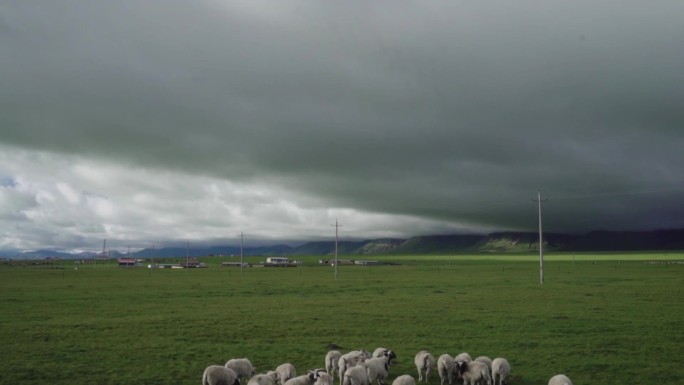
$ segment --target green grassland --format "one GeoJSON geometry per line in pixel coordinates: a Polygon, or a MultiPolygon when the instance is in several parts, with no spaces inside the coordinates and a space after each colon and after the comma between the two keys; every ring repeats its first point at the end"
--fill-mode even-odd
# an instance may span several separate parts
{"type": "MultiPolygon", "coordinates": [[[[301,371],[322,366],[328,342],[350,349],[388,347],[397,351],[399,364],[390,369],[390,380],[403,373],[417,376],[412,357],[423,348],[436,354],[468,352],[473,356],[507,357],[512,367],[511,385],[545,384],[554,373],[566,373],[576,384],[684,384],[681,354],[684,343],[684,253],[584,254],[547,254],[544,286],[539,284],[539,258],[532,254],[506,255],[398,256],[368,257],[401,263],[397,266],[339,266],[339,278],[335,281],[332,267],[318,265],[318,257],[305,257],[303,267],[287,268],[235,268],[219,267],[221,258],[207,259],[210,268],[181,270],[120,269],[110,264],[78,267],[69,262],[60,267],[0,267],[0,384],[200,384],[203,368],[236,357],[249,357],[261,373],[287,361],[301,371]]],[[[440,384],[436,373],[432,374],[430,384],[440,384]]]]}

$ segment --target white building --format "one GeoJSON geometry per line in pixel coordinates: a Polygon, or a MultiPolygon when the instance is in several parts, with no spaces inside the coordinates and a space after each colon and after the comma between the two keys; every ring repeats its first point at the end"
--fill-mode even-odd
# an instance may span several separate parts
{"type": "Polygon", "coordinates": [[[286,257],[269,257],[266,259],[266,263],[271,264],[286,264],[291,263],[290,259],[286,257]]]}

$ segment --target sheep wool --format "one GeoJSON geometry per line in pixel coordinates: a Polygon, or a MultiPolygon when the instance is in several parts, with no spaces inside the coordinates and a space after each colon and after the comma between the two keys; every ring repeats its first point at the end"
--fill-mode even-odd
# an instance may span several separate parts
{"type": "Polygon", "coordinates": [[[340,379],[340,384],[342,384],[343,378],[345,373],[347,369],[364,362],[368,358],[370,358],[370,354],[364,350],[355,350],[342,355],[338,361],[338,375],[340,379]]]}
{"type": "Polygon", "coordinates": [[[393,380],[392,385],[416,385],[416,381],[415,380],[412,376],[408,375],[401,375],[397,377],[396,377],[394,381],[393,380]]]}
{"type": "Polygon", "coordinates": [[[423,381],[428,383],[429,376],[431,369],[435,367],[436,363],[435,358],[429,351],[425,350],[420,350],[416,355],[414,360],[418,373],[418,382],[423,381]]]}
{"type": "Polygon", "coordinates": [[[204,370],[202,378],[202,385],[239,385],[239,381],[237,376],[235,372],[231,369],[224,366],[218,365],[210,365],[204,370]]]}
{"type": "Polygon", "coordinates": [[[447,354],[443,354],[438,358],[437,363],[438,372],[441,381],[441,385],[444,385],[446,381],[450,385],[451,385],[453,381],[453,367],[455,363],[454,359],[451,355],[447,354]]]}
{"type": "Polygon", "coordinates": [[[571,381],[566,375],[562,374],[558,374],[554,376],[549,380],[548,385],[572,385],[571,381]]]}
{"type": "Polygon", "coordinates": [[[377,358],[385,356],[389,358],[388,362],[391,367],[392,363],[392,360],[396,359],[396,354],[393,350],[386,348],[380,347],[376,349],[375,350],[372,355],[372,358],[377,358]]]}
{"type": "Polygon", "coordinates": [[[472,359],[470,355],[466,352],[463,352],[454,357],[454,361],[457,362],[459,361],[468,362],[472,361],[472,359]]]}
{"type": "Polygon", "coordinates": [[[316,381],[315,379],[314,385],[333,385],[333,380],[332,375],[323,370],[316,370],[316,381]]]}
{"type": "Polygon", "coordinates": [[[313,385],[316,376],[314,372],[309,372],[309,373],[291,378],[286,381],[283,385],[313,385]]]}
{"type": "Polygon", "coordinates": [[[348,368],[345,372],[343,376],[342,385],[369,385],[370,383],[367,373],[367,368],[362,364],[361,364],[348,368]]]}
{"type": "MultiPolygon", "coordinates": [[[[325,359],[325,369],[328,374],[333,377],[336,371],[337,373],[339,368],[338,366],[339,360],[342,355],[341,351],[335,350],[331,350],[326,354],[325,359]]],[[[339,377],[339,372],[338,375],[339,377]]]]}
{"type": "Polygon", "coordinates": [[[495,358],[492,362],[491,370],[492,372],[492,380],[495,385],[497,384],[497,378],[498,380],[498,385],[503,385],[508,383],[508,379],[510,372],[510,365],[508,361],[504,358],[495,358]]]}
{"type": "Polygon", "coordinates": [[[462,361],[458,361],[456,364],[456,370],[460,378],[462,378],[464,385],[468,384],[473,385],[484,382],[488,385],[492,384],[489,367],[485,363],[477,361],[466,362],[462,361]]]}
{"type": "Polygon", "coordinates": [[[389,356],[382,356],[368,359],[363,363],[366,367],[368,376],[369,383],[372,383],[373,381],[377,381],[378,385],[384,385],[384,381],[388,378],[389,360],[390,360],[389,356]]]}
{"type": "Polygon", "coordinates": [[[248,382],[247,385],[276,385],[275,376],[275,372],[268,372],[274,374],[257,374],[251,377],[248,382]]]}
{"type": "Polygon", "coordinates": [[[238,380],[244,377],[249,379],[254,376],[255,372],[254,368],[251,362],[246,358],[234,358],[236,359],[231,359],[226,362],[224,366],[231,369],[237,374],[238,380]]]}
{"type": "Polygon", "coordinates": [[[476,361],[484,363],[488,366],[490,370],[490,373],[491,375],[492,359],[486,356],[480,356],[474,359],[474,361],[476,361]]]}
{"type": "Polygon", "coordinates": [[[296,376],[296,371],[294,366],[290,363],[285,363],[276,367],[275,371],[277,374],[277,381],[280,385],[284,385],[288,380],[296,376]]]}

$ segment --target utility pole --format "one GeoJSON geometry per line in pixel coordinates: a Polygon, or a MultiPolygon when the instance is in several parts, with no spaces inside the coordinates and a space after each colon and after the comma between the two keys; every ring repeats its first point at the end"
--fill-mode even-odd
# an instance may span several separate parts
{"type": "Polygon", "coordinates": [[[241,239],[240,258],[240,271],[242,277],[243,271],[243,253],[244,235],[242,231],[241,231],[240,235],[241,239]]]}
{"type": "Polygon", "coordinates": [[[337,217],[334,225],[330,225],[335,227],[335,259],[334,265],[335,267],[334,274],[336,281],[338,278],[338,243],[339,239],[338,234],[338,229],[342,226],[338,224],[337,217]]]}
{"type": "MultiPolygon", "coordinates": [[[[106,258],[106,239],[104,239],[103,242],[103,246],[101,258],[104,259],[106,258]]],[[[96,256],[95,261],[95,265],[98,258],[96,256]]]]}
{"type": "Polygon", "coordinates": [[[533,201],[538,203],[538,209],[539,241],[540,275],[540,283],[542,286],[544,282],[543,257],[543,246],[542,225],[542,221],[541,204],[548,201],[548,199],[541,200],[541,195],[539,189],[537,199],[532,199],[533,201]]]}
{"type": "Polygon", "coordinates": [[[155,245],[153,242],[152,254],[151,265],[153,269],[154,267],[154,263],[155,249],[155,245]]]}
{"type": "Polygon", "coordinates": [[[186,262],[185,271],[187,271],[189,267],[189,240],[187,241],[186,252],[186,262]]]}

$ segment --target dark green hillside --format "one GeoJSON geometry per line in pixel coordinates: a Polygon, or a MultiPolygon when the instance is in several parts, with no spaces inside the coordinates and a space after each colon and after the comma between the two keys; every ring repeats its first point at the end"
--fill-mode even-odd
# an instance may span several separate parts
{"type": "MultiPolygon", "coordinates": [[[[493,233],[483,237],[471,251],[474,252],[523,252],[538,251],[539,237],[538,233],[526,232],[501,232],[499,233],[493,233]]],[[[550,251],[559,251],[564,250],[572,245],[576,242],[577,236],[567,234],[547,233],[543,235],[544,245],[544,249],[550,251]]]]}
{"type": "MultiPolygon", "coordinates": [[[[338,255],[427,254],[532,252],[538,250],[538,232],[498,232],[485,235],[479,234],[457,235],[433,235],[412,237],[406,240],[389,238],[355,241],[344,240],[338,243],[338,255]]],[[[632,232],[596,231],[583,234],[543,233],[544,250],[569,252],[578,251],[651,251],[684,250],[684,229],[632,232]]],[[[335,251],[335,240],[310,242],[294,247],[283,244],[273,246],[245,247],[243,251],[244,256],[333,255],[335,251]]],[[[131,253],[131,257],[142,258],[158,257],[163,258],[195,257],[212,256],[228,256],[240,254],[240,246],[217,246],[204,248],[162,248],[154,250],[146,249],[131,253]]],[[[57,257],[62,259],[77,258],[92,258],[96,253],[86,255],[62,253],[50,250],[20,253],[0,252],[0,256],[17,259],[37,259],[49,257],[57,257]]],[[[110,257],[115,258],[123,255],[113,250],[110,257]]]]}
{"type": "Polygon", "coordinates": [[[381,254],[385,254],[390,253],[394,251],[399,247],[406,242],[404,239],[395,239],[389,238],[387,239],[378,239],[364,242],[364,245],[357,249],[354,254],[368,255],[381,254]]]}
{"type": "MultiPolygon", "coordinates": [[[[321,241],[319,242],[310,242],[290,250],[290,254],[295,255],[333,255],[335,251],[335,241],[321,241]]],[[[354,252],[365,245],[368,241],[340,241],[338,244],[338,254],[354,254],[354,252]]]]}
{"type": "Polygon", "coordinates": [[[422,253],[426,254],[435,253],[455,253],[460,252],[469,251],[484,237],[481,235],[436,235],[434,236],[420,236],[411,238],[394,249],[391,253],[402,254],[418,254],[422,253]]]}

